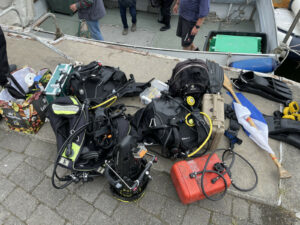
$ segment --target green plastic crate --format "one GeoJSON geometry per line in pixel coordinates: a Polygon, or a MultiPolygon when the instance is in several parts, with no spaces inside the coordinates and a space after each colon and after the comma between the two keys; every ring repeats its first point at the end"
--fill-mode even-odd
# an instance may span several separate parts
{"type": "Polygon", "coordinates": [[[209,51],[216,52],[222,52],[241,53],[248,53],[261,54],[261,42],[262,38],[260,37],[244,36],[224,35],[217,35],[211,39],[210,42],[209,51]]]}
{"type": "Polygon", "coordinates": [[[64,14],[73,15],[73,11],[70,9],[70,5],[77,2],[77,0],[47,0],[47,3],[51,12],[55,12],[64,14]]]}

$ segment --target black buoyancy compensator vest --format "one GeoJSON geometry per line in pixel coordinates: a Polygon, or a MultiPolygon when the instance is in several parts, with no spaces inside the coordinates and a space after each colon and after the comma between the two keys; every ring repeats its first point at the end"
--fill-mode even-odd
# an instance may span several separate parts
{"type": "Polygon", "coordinates": [[[89,99],[91,105],[99,104],[108,98],[116,95],[117,97],[128,96],[135,96],[142,92],[146,87],[150,86],[150,81],[146,83],[136,83],[132,74],[128,81],[124,72],[117,68],[108,66],[104,66],[99,62],[94,61],[89,64],[75,67],[70,77],[69,85],[68,89],[69,95],[75,95],[82,103],[85,99],[89,99]]]}
{"type": "Polygon", "coordinates": [[[167,95],[162,95],[161,98],[153,99],[151,103],[144,108],[139,110],[134,116],[132,123],[133,127],[137,130],[140,137],[142,137],[143,141],[149,143],[160,144],[162,147],[162,155],[166,157],[186,157],[194,148],[198,146],[207,138],[209,132],[209,128],[203,117],[198,110],[189,111],[183,104],[183,100],[180,98],[173,98],[167,95]],[[190,125],[187,121],[191,119],[196,122],[194,125],[190,125]]]}
{"type": "MultiPolygon", "coordinates": [[[[51,125],[56,136],[57,146],[58,151],[70,135],[71,135],[79,128],[84,125],[88,122],[88,116],[84,106],[83,106],[76,97],[67,96],[69,97],[60,97],[56,99],[49,107],[48,112],[48,117],[50,120],[51,125]]],[[[68,143],[66,147],[63,151],[59,160],[60,165],[69,169],[75,169],[75,163],[77,160],[84,143],[85,137],[85,130],[74,137],[70,143],[68,143]]]]}

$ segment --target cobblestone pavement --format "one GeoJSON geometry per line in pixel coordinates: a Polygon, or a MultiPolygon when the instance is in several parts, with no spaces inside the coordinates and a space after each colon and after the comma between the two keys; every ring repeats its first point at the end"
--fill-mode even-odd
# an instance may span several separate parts
{"type": "Polygon", "coordinates": [[[286,225],[291,224],[299,225],[293,214],[281,208],[276,208],[251,202],[228,194],[223,200],[216,202],[204,200],[188,205],[181,204],[178,198],[169,175],[165,173],[152,170],[153,179],[149,185],[143,198],[134,203],[126,203],[120,202],[113,198],[109,190],[109,186],[103,176],[93,182],[82,184],[74,184],[63,190],[57,190],[52,187],[51,180],[52,166],[56,151],[56,147],[53,143],[49,143],[38,140],[33,136],[26,135],[0,130],[0,224],[35,224],[39,225],[82,224],[90,225],[95,224],[122,224],[126,225],[143,224],[153,225],[164,224],[204,225],[211,224],[221,225],[231,224],[236,225],[251,224],[282,224],[286,225]]]}

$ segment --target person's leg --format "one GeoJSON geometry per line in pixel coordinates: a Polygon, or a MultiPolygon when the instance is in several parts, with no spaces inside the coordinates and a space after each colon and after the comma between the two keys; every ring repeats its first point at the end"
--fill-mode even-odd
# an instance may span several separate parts
{"type": "Polygon", "coordinates": [[[88,28],[90,32],[93,39],[100,40],[104,40],[100,30],[99,23],[96,19],[95,21],[86,21],[88,26],[88,28]]]}
{"type": "Polygon", "coordinates": [[[125,7],[120,4],[119,3],[120,13],[120,14],[123,26],[124,29],[128,29],[128,26],[126,14],[126,7],[125,7]]]}
{"type": "Polygon", "coordinates": [[[136,24],[137,20],[136,13],[136,5],[134,4],[133,6],[129,7],[129,11],[132,18],[132,26],[131,30],[132,32],[136,31],[136,24]]]}
{"type": "Polygon", "coordinates": [[[171,12],[171,8],[173,1],[174,0],[163,0],[162,4],[161,11],[163,17],[162,21],[165,25],[165,29],[162,29],[162,31],[166,30],[166,28],[170,28],[171,12]]]}
{"type": "Polygon", "coordinates": [[[6,84],[7,82],[7,76],[10,71],[7,57],[6,42],[4,34],[0,25],[0,85],[2,86],[6,84]]]}
{"type": "Polygon", "coordinates": [[[193,43],[195,36],[191,35],[191,32],[195,24],[195,22],[188,21],[181,17],[180,16],[182,23],[181,22],[182,27],[182,31],[181,35],[182,43],[183,50],[195,50],[196,48],[193,43]]]}

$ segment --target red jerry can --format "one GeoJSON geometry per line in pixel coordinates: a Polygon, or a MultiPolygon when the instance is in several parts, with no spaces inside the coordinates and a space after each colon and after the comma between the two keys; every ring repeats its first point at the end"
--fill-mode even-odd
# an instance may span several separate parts
{"type": "MultiPolygon", "coordinates": [[[[202,171],[209,156],[209,154],[204,156],[187,161],[180,161],[174,164],[171,169],[171,177],[175,187],[178,195],[180,199],[183,204],[188,204],[198,200],[205,199],[201,186],[201,178],[202,174],[197,174],[195,178],[191,178],[190,175],[192,173],[202,171]]],[[[221,192],[225,190],[225,184],[222,178],[219,179],[214,183],[211,181],[219,175],[215,173],[206,172],[203,179],[203,183],[205,192],[208,197],[221,192]]],[[[221,162],[217,155],[214,153],[211,157],[205,170],[214,170],[214,165],[221,162]]],[[[231,180],[227,172],[225,175],[223,175],[227,183],[228,189],[232,181],[231,180]]]]}

